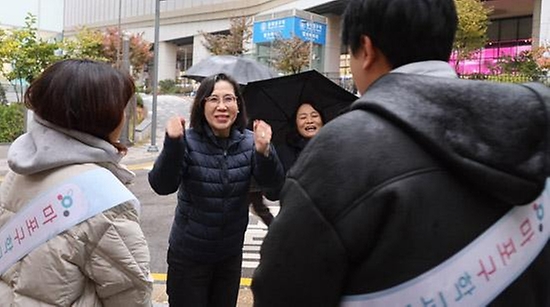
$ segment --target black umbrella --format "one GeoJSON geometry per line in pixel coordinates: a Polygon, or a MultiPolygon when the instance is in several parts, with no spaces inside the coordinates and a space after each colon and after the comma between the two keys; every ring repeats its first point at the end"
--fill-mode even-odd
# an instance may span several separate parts
{"type": "Polygon", "coordinates": [[[220,73],[224,73],[234,78],[238,83],[243,85],[253,81],[255,81],[272,78],[279,76],[276,72],[267,66],[257,61],[242,57],[227,55],[222,55],[218,56],[211,56],[190,67],[183,76],[197,81],[201,81],[206,77],[220,73]]]}
{"type": "Polygon", "coordinates": [[[337,116],[358,98],[315,70],[311,70],[302,73],[248,83],[245,87],[243,93],[248,115],[251,123],[254,119],[262,119],[271,125],[273,133],[272,142],[277,145],[286,142],[286,135],[289,130],[294,127],[294,115],[298,107],[305,102],[311,102],[316,109],[322,113],[324,117],[325,124],[337,116]]]}

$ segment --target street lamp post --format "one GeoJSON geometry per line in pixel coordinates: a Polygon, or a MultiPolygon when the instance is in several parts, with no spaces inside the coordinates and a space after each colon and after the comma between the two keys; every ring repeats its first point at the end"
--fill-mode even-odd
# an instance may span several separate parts
{"type": "Polygon", "coordinates": [[[313,36],[312,36],[314,24],[313,17],[314,16],[310,15],[310,19],[307,23],[306,33],[310,34],[309,35],[309,69],[312,70],[313,68],[313,59],[314,53],[313,46],[314,48],[313,40],[313,36]]]}
{"type": "MultiPolygon", "coordinates": [[[[132,145],[132,141],[130,137],[130,128],[135,125],[130,125],[130,120],[134,119],[135,107],[134,108],[135,100],[135,96],[133,96],[126,106],[124,114],[125,119],[121,135],[120,140],[123,145],[128,146],[132,145]]],[[[129,45],[129,39],[128,33],[122,33],[122,69],[130,75],[129,45]]]]}
{"type": "Polygon", "coordinates": [[[121,67],[120,58],[120,51],[121,53],[120,47],[122,39],[121,22],[121,18],[122,14],[121,10],[122,6],[122,0],[119,0],[118,13],[118,33],[119,37],[118,42],[116,45],[116,67],[119,68],[121,67]]]}
{"type": "Polygon", "coordinates": [[[152,82],[153,84],[152,111],[151,141],[151,143],[147,151],[150,152],[159,152],[158,148],[156,144],[157,117],[157,107],[158,85],[158,65],[159,43],[159,30],[160,8],[160,0],[155,0],[155,15],[154,38],[154,51],[153,74],[152,82]]]}

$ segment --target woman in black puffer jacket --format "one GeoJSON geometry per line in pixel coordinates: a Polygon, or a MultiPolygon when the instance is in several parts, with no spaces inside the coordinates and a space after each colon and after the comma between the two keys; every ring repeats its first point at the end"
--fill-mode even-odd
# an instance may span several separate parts
{"type": "Polygon", "coordinates": [[[166,195],[178,191],[178,201],[169,241],[167,292],[171,306],[235,306],[238,297],[244,235],[248,222],[248,210],[247,195],[252,176],[261,188],[271,189],[280,187],[284,180],[284,170],[271,143],[272,130],[268,124],[260,120],[254,122],[254,132],[246,129],[246,110],[238,85],[232,78],[224,74],[219,74],[203,80],[197,92],[191,113],[190,129],[185,130],[185,118],[177,116],[169,120],[166,127],[166,135],[163,149],[149,175],[150,186],[159,194],[166,195]]]}

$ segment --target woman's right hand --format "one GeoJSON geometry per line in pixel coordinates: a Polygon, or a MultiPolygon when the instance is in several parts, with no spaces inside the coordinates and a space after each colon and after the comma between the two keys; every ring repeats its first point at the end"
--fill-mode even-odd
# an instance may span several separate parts
{"type": "Polygon", "coordinates": [[[169,138],[179,138],[183,136],[184,135],[185,127],[185,121],[184,117],[180,116],[173,116],[167,121],[166,128],[166,132],[169,138]]]}

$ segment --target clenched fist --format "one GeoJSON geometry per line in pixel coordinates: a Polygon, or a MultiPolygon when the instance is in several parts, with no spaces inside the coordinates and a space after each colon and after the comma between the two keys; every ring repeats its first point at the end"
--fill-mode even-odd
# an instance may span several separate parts
{"type": "Polygon", "coordinates": [[[262,154],[267,157],[269,155],[269,151],[272,134],[271,126],[265,122],[261,120],[255,120],[253,124],[254,137],[255,147],[256,151],[262,154]]]}
{"type": "Polygon", "coordinates": [[[181,116],[173,116],[167,121],[166,128],[166,132],[169,138],[178,138],[183,136],[185,132],[185,119],[181,116]]]}

